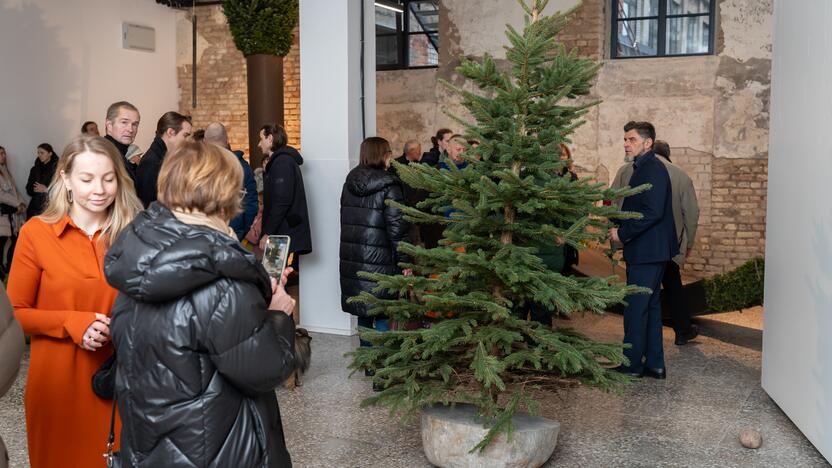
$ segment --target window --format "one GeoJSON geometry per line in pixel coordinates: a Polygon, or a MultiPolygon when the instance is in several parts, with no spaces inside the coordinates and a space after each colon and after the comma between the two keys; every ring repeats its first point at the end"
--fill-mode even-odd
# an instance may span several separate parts
{"type": "Polygon", "coordinates": [[[438,0],[401,0],[397,1],[375,1],[376,47],[376,65],[378,70],[437,67],[439,62],[438,51],[438,27],[439,13],[438,0]]]}
{"type": "Polygon", "coordinates": [[[714,0],[612,0],[612,11],[616,13],[612,20],[612,41],[611,54],[612,58],[624,58],[697,55],[713,54],[713,41],[712,26],[714,19],[714,0]]]}

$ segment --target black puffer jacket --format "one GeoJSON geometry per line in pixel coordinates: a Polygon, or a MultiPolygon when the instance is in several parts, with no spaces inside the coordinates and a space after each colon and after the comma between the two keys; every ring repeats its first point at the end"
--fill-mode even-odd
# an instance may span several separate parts
{"type": "Polygon", "coordinates": [[[155,202],[135,219],[109,250],[105,260],[106,279],[121,292],[113,309],[111,331],[117,354],[116,392],[122,423],[121,452],[126,467],[291,467],[274,390],[293,369],[294,323],[283,313],[266,311],[272,292],[267,274],[251,254],[244,250],[236,240],[210,228],[183,224],[161,205],[155,202]]]}
{"type": "Polygon", "coordinates": [[[394,175],[382,169],[376,169],[360,165],[350,172],[343,187],[341,198],[340,273],[341,296],[342,310],[351,314],[364,317],[368,316],[369,305],[355,303],[347,304],[346,299],[365,291],[370,292],[376,284],[358,277],[358,272],[362,271],[387,274],[397,274],[401,271],[397,263],[411,261],[397,252],[398,243],[408,239],[409,225],[403,218],[400,210],[386,205],[385,201],[390,199],[403,203],[404,199],[401,181],[394,175]]]}
{"type": "Polygon", "coordinates": [[[311,235],[304,184],[300,167],[303,163],[303,159],[297,150],[289,146],[283,146],[274,152],[265,168],[264,179],[262,228],[262,235],[290,235],[290,251],[300,255],[310,253],[312,249],[311,235]]]}

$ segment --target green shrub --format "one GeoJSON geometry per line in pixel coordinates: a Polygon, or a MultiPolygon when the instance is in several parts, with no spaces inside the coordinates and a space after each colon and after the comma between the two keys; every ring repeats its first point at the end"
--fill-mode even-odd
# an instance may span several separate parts
{"type": "Polygon", "coordinates": [[[765,263],[763,257],[756,257],[731,272],[716,275],[704,281],[707,302],[709,310],[715,312],[733,311],[763,304],[764,280],[764,269],[765,263]]]}
{"type": "Polygon", "coordinates": [[[298,0],[225,0],[221,3],[226,17],[236,46],[246,57],[257,54],[263,54],[285,56],[291,48],[293,40],[293,31],[298,22],[298,0]]]}

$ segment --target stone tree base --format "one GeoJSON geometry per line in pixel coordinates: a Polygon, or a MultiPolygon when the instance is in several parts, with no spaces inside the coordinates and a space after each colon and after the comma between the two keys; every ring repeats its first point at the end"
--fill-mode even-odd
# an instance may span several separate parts
{"type": "Polygon", "coordinates": [[[454,408],[439,405],[422,411],[421,422],[422,440],[426,457],[433,465],[444,468],[526,468],[539,467],[548,460],[555,448],[560,426],[558,422],[543,418],[520,414],[514,415],[513,422],[515,429],[509,442],[504,434],[494,440],[483,453],[469,451],[481,441],[488,431],[481,423],[476,422],[477,409],[469,405],[458,405],[454,408]]]}

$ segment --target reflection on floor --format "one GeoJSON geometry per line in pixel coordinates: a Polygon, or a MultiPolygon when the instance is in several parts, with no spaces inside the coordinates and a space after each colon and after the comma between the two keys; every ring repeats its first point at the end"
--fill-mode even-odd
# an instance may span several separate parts
{"type": "MultiPolygon", "coordinates": [[[[609,394],[578,387],[544,397],[542,415],[561,421],[562,427],[557,449],[546,467],[677,467],[811,467],[830,466],[764,392],[760,386],[762,309],[756,308],[741,313],[719,314],[696,320],[703,335],[685,347],[674,346],[672,329],[665,328],[665,350],[668,369],[667,381],[644,379],[626,388],[619,394],[609,394]],[[738,432],[747,426],[761,431],[764,442],[759,451],[745,449],[738,443],[738,432]]],[[[416,467],[429,466],[422,453],[418,421],[402,425],[380,408],[359,408],[360,401],[371,394],[369,382],[361,375],[349,376],[343,354],[356,346],[358,338],[316,334],[313,341],[313,366],[300,389],[278,391],[288,446],[296,467],[416,467]]],[[[0,432],[8,445],[14,467],[27,467],[22,404],[23,385],[19,382],[0,402],[0,432]]],[[[613,341],[622,339],[621,316],[580,316],[563,323],[599,339],[613,341]]]]}

